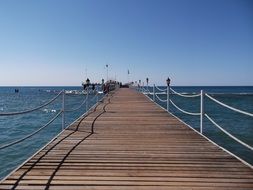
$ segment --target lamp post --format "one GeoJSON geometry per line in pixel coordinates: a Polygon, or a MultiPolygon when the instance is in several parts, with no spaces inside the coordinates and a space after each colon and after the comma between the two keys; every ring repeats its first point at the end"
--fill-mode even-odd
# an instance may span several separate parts
{"type": "Polygon", "coordinates": [[[108,82],[108,64],[106,64],[107,74],[107,79],[106,79],[108,82]]]}
{"type": "Polygon", "coordinates": [[[86,106],[86,113],[88,110],[88,103],[89,89],[90,81],[88,77],[86,80],[87,92],[86,97],[87,95],[86,106]]]}
{"type": "Polygon", "coordinates": [[[169,77],[168,77],[166,81],[167,85],[167,112],[169,112],[169,108],[170,96],[169,98],[170,94],[170,83],[171,81],[169,77]]]}

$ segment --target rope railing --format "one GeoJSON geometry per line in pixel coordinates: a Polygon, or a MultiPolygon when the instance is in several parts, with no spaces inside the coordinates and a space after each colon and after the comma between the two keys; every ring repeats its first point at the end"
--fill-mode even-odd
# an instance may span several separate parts
{"type": "Polygon", "coordinates": [[[149,94],[153,94],[149,89],[148,87],[144,88],[146,87],[143,87],[144,91],[149,94]]]}
{"type": "Polygon", "coordinates": [[[170,89],[173,93],[182,97],[191,98],[198,97],[202,94],[190,95],[186,95],[178,92],[171,88],[170,89]]]}
{"type": "MultiPolygon", "coordinates": [[[[62,107],[60,111],[49,121],[44,125],[35,131],[26,136],[22,138],[9,143],[8,144],[0,145],[0,150],[14,145],[24,141],[35,135],[48,126],[54,121],[61,115],[62,115],[62,131],[65,127],[65,112],[71,112],[75,111],[79,109],[86,103],[86,112],[88,109],[88,102],[89,90],[87,89],[86,97],[78,107],[68,110],[65,109],[65,90],[63,90],[53,98],[49,101],[39,106],[38,107],[23,111],[17,112],[0,113],[0,116],[7,116],[24,114],[39,110],[40,109],[50,104],[56,100],[61,94],[62,96],[62,107]]],[[[93,102],[97,97],[97,102],[99,101],[98,98],[99,93],[97,87],[97,89],[93,91],[96,92],[96,93],[92,99],[89,100],[93,102]]]]}
{"type": "Polygon", "coordinates": [[[8,116],[17,115],[29,113],[40,109],[50,104],[58,98],[63,92],[64,91],[60,91],[58,95],[57,95],[52,99],[46,103],[35,108],[30,109],[28,110],[17,112],[16,112],[0,113],[0,116],[8,116]]]}
{"type": "Polygon", "coordinates": [[[167,110],[169,113],[169,105],[171,104],[178,110],[188,115],[196,116],[200,116],[200,133],[203,134],[203,127],[204,123],[203,122],[205,117],[215,126],[218,128],[230,137],[239,143],[248,148],[251,150],[253,150],[252,146],[249,145],[245,143],[231,134],[220,126],[211,118],[205,113],[204,106],[204,98],[205,96],[209,98],[211,100],[222,106],[238,113],[243,114],[248,116],[253,117],[253,113],[246,112],[230,106],[226,104],[221,102],[208,94],[203,92],[203,90],[198,94],[190,95],[186,95],[178,92],[168,86],[167,96],[167,100],[165,100],[161,99],[158,95],[159,92],[155,92],[155,89],[161,90],[160,88],[154,85],[153,88],[153,92],[150,92],[149,89],[145,90],[149,92],[149,94],[150,94],[154,95],[152,99],[155,103],[156,99],[161,102],[167,102],[167,110]],[[200,97],[200,113],[195,113],[187,111],[181,108],[173,102],[174,101],[170,98],[170,94],[172,93],[168,92],[170,91],[173,93],[182,97],[191,98],[196,97],[200,97]]]}
{"type": "Polygon", "coordinates": [[[147,92],[147,91],[144,86],[141,86],[140,88],[141,92],[147,92]]]}
{"type": "Polygon", "coordinates": [[[186,114],[196,116],[198,116],[202,113],[195,113],[186,111],[179,107],[170,99],[170,103],[176,108],[180,111],[186,114]]]}
{"type": "MultiPolygon", "coordinates": [[[[97,98],[98,97],[99,93],[97,92],[95,96],[90,100],[93,101],[94,101],[96,97],[97,98]]],[[[99,99],[97,99],[97,100],[98,100],[99,99]]]]}
{"type": "Polygon", "coordinates": [[[163,89],[162,89],[157,86],[155,86],[156,89],[160,91],[165,92],[167,91],[167,88],[163,89]]]}
{"type": "Polygon", "coordinates": [[[86,97],[83,101],[78,107],[72,109],[66,110],[65,108],[65,112],[71,112],[79,110],[87,101],[88,97],[87,95],[86,97]]]}
{"type": "Polygon", "coordinates": [[[227,108],[233,111],[243,114],[248,116],[253,117],[253,113],[251,113],[244,111],[238,109],[230,106],[226,104],[221,102],[207,94],[204,95],[208,97],[208,98],[222,106],[227,108]]]}
{"type": "Polygon", "coordinates": [[[240,140],[236,137],[234,136],[230,133],[224,129],[219,125],[211,118],[206,114],[204,114],[207,119],[215,126],[218,128],[227,135],[242,145],[246,147],[251,150],[253,150],[253,147],[240,140]]]}
{"type": "Polygon", "coordinates": [[[8,147],[12,146],[21,142],[35,135],[42,130],[48,126],[57,118],[61,115],[63,111],[61,110],[58,114],[53,117],[50,121],[43,126],[39,128],[39,129],[24,137],[20,139],[10,143],[0,146],[0,150],[3,149],[7,148],[8,147]]]}
{"type": "Polygon", "coordinates": [[[167,98],[166,100],[161,99],[157,94],[155,94],[156,98],[160,101],[163,102],[167,102],[167,98]]]}

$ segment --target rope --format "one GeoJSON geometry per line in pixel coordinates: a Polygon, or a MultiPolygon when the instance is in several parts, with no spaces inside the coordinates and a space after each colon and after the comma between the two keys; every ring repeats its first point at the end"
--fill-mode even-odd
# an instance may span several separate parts
{"type": "Polygon", "coordinates": [[[212,123],[218,128],[230,137],[239,143],[248,148],[251,150],[253,150],[253,147],[245,143],[234,136],[228,132],[220,126],[206,114],[203,114],[208,118],[206,119],[210,119],[208,120],[212,122],[210,123],[212,123]]]}
{"type": "Polygon", "coordinates": [[[200,115],[200,113],[196,113],[188,112],[180,108],[170,99],[171,104],[176,108],[182,112],[189,115],[198,116],[200,115]]]}
{"type": "Polygon", "coordinates": [[[142,92],[145,93],[150,94],[151,92],[147,89],[149,88],[145,89],[145,87],[142,87],[142,92]]]}
{"type": "Polygon", "coordinates": [[[63,92],[62,90],[59,94],[52,99],[46,103],[42,105],[32,109],[18,112],[1,113],[0,112],[0,116],[7,116],[16,115],[28,113],[38,110],[48,105],[58,98],[63,92]]]}
{"type": "Polygon", "coordinates": [[[175,91],[174,89],[170,88],[170,89],[173,93],[178,95],[182,97],[192,98],[200,96],[202,94],[190,95],[185,95],[181,93],[175,91]]]}
{"type": "Polygon", "coordinates": [[[10,143],[5,145],[0,146],[0,150],[11,146],[19,143],[31,137],[32,136],[33,136],[39,132],[43,129],[45,128],[53,122],[62,112],[61,110],[56,116],[52,118],[49,122],[34,132],[28,135],[23,138],[10,143]]]}
{"type": "MultiPolygon", "coordinates": [[[[87,94],[86,97],[80,105],[76,108],[68,110],[65,110],[65,112],[72,112],[77,110],[81,108],[86,102],[88,98],[87,94]]],[[[89,101],[93,101],[99,94],[97,91],[96,95],[89,101]]]]}
{"type": "Polygon", "coordinates": [[[153,94],[154,93],[150,91],[148,87],[147,86],[147,91],[149,94],[153,94]]]}
{"type": "Polygon", "coordinates": [[[158,88],[158,90],[163,92],[167,91],[167,88],[163,89],[159,88],[160,87],[155,86],[157,90],[158,88]]]}
{"type": "Polygon", "coordinates": [[[76,108],[68,110],[65,110],[65,112],[71,112],[75,111],[79,109],[86,103],[88,97],[86,94],[86,97],[80,105],[76,108]]]}
{"type": "Polygon", "coordinates": [[[207,94],[206,95],[207,97],[220,105],[236,112],[249,116],[253,117],[253,114],[248,112],[243,111],[230,106],[221,102],[207,94]]]}
{"type": "Polygon", "coordinates": [[[163,100],[160,98],[159,97],[156,93],[155,95],[159,101],[163,102],[167,102],[167,100],[163,100]]]}

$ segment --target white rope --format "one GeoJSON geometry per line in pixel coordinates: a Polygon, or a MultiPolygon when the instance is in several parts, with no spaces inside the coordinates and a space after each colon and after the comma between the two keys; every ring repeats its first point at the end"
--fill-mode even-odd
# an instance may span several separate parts
{"type": "Polygon", "coordinates": [[[96,94],[91,100],[92,101],[99,95],[98,91],[96,94]]]}
{"type": "Polygon", "coordinates": [[[220,105],[236,112],[249,116],[253,117],[253,114],[251,113],[246,112],[235,108],[225,104],[221,102],[207,94],[205,94],[207,97],[220,105]]]}
{"type": "Polygon", "coordinates": [[[167,100],[164,100],[160,98],[159,97],[156,93],[155,95],[159,101],[163,102],[167,102],[167,100]]]}
{"type": "Polygon", "coordinates": [[[28,113],[38,110],[48,105],[58,98],[63,92],[62,90],[59,94],[52,99],[46,103],[42,105],[32,109],[18,112],[1,113],[0,112],[0,116],[7,116],[16,115],[28,113]]]}
{"type": "Polygon", "coordinates": [[[167,91],[167,88],[163,89],[159,88],[160,87],[155,86],[157,90],[158,88],[158,90],[163,92],[167,91]]]}
{"type": "Polygon", "coordinates": [[[39,132],[43,129],[45,128],[53,122],[62,112],[61,110],[56,116],[52,118],[49,122],[37,130],[21,139],[15,141],[4,145],[0,146],[0,150],[11,146],[19,143],[31,137],[32,136],[33,136],[39,132]]]}
{"type": "Polygon", "coordinates": [[[65,112],[71,112],[75,111],[79,109],[86,103],[88,97],[86,94],[86,97],[80,105],[76,108],[68,110],[65,110],[65,112]]]}
{"type": "Polygon", "coordinates": [[[146,92],[144,93],[150,94],[154,94],[150,92],[148,88],[143,87],[143,90],[146,92]]]}
{"type": "Polygon", "coordinates": [[[228,132],[220,126],[214,121],[206,114],[204,114],[207,118],[208,120],[209,118],[209,122],[210,121],[218,128],[230,137],[239,143],[248,148],[251,150],[253,150],[253,147],[245,143],[234,136],[228,132]]]}
{"type": "Polygon", "coordinates": [[[174,89],[170,88],[170,89],[173,93],[183,97],[192,98],[200,96],[202,94],[190,95],[185,95],[181,93],[175,91],[174,89]]]}
{"type": "Polygon", "coordinates": [[[142,92],[147,92],[147,90],[143,87],[141,87],[142,92]]]}
{"type": "Polygon", "coordinates": [[[188,112],[180,108],[170,99],[171,104],[176,108],[182,112],[189,115],[198,116],[200,115],[200,113],[196,113],[188,112]]]}

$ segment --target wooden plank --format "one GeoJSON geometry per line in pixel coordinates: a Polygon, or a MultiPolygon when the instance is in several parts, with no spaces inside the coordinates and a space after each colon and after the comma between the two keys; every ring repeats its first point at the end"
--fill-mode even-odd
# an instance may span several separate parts
{"type": "Polygon", "coordinates": [[[59,137],[46,147],[0,184],[0,189],[71,189],[75,190],[86,189],[112,190],[117,189],[156,189],[160,190],[171,189],[253,189],[253,171],[248,167],[227,153],[217,147],[170,115],[153,103],[143,95],[131,89],[120,89],[114,93],[109,95],[95,110],[91,110],[87,117],[81,118],[66,130],[59,137]],[[90,133],[93,126],[94,134],[90,133]]]}

